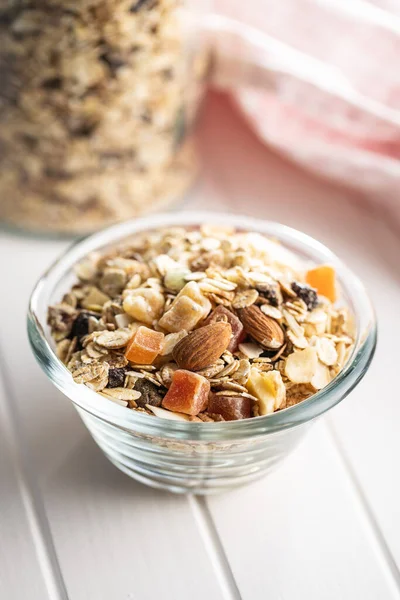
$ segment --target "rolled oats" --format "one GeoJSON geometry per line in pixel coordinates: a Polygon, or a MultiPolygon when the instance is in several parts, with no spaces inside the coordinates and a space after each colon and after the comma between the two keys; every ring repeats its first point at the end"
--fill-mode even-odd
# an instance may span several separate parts
{"type": "Polygon", "coordinates": [[[227,240],[225,230],[203,228],[197,229],[172,228],[138,234],[128,243],[103,254],[91,254],[76,270],[78,281],[56,306],[49,307],[48,320],[56,345],[57,355],[68,367],[76,383],[84,383],[93,390],[127,408],[175,420],[206,422],[261,416],[296,405],[327,385],[342,369],[353,348],[353,323],[345,308],[338,309],[329,299],[321,297],[306,282],[307,271],[277,244],[258,235],[230,232],[227,240]],[[215,264],[211,254],[215,252],[222,253],[215,264]]]}

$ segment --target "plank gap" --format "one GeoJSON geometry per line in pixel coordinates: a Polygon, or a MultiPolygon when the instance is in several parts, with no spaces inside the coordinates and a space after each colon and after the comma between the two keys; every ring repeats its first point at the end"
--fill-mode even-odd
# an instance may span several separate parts
{"type": "Polygon", "coordinates": [[[44,582],[48,592],[49,600],[69,600],[66,588],[58,561],[43,502],[35,481],[33,466],[29,458],[29,454],[24,437],[24,433],[19,421],[17,405],[13,392],[11,383],[8,378],[4,363],[2,350],[0,345],[0,377],[4,390],[4,424],[8,434],[8,444],[11,458],[14,464],[15,472],[33,541],[44,582]]]}
{"type": "Polygon", "coordinates": [[[373,511],[365,495],[361,484],[339,437],[336,432],[335,426],[328,415],[325,420],[328,434],[335,449],[339,460],[346,475],[352,491],[355,498],[360,507],[361,513],[367,528],[372,544],[376,551],[384,570],[385,570],[394,590],[400,598],[400,572],[399,568],[380,528],[373,511]]]}
{"type": "Polygon", "coordinates": [[[242,600],[242,598],[221,542],[205,498],[200,496],[188,495],[188,499],[191,506],[194,518],[212,564],[219,584],[221,588],[222,596],[222,600],[242,600]]]}

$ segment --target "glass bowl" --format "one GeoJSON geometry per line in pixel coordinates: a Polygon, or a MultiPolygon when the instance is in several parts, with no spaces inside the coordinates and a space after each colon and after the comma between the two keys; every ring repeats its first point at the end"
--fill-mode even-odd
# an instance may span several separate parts
{"type": "Polygon", "coordinates": [[[128,475],[151,486],[176,492],[213,493],[247,483],[267,473],[287,456],[296,446],[315,419],[344,399],[366,373],[374,353],[376,342],[376,325],[373,309],[363,286],[356,276],[327,248],[309,236],[283,225],[244,216],[198,212],[160,214],[115,225],[73,245],[49,269],[38,282],[31,296],[28,318],[28,334],[36,358],[49,378],[73,403],[94,439],[111,462],[128,475]],[[233,226],[243,230],[255,231],[277,239],[303,259],[317,263],[330,263],[335,267],[344,300],[356,316],[356,338],[354,350],[340,374],[326,387],[308,399],[292,407],[261,417],[231,422],[202,423],[170,421],[131,410],[113,403],[82,384],[76,384],[68,370],[57,357],[46,320],[47,306],[59,301],[75,280],[73,266],[90,252],[114,245],[140,231],[166,226],[194,226],[209,222],[233,226]]]}

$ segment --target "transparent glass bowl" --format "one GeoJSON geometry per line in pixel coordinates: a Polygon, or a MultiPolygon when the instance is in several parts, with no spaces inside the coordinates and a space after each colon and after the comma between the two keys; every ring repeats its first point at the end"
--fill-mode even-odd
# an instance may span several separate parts
{"type": "Polygon", "coordinates": [[[71,399],[94,439],[112,463],[130,476],[146,484],[176,492],[213,493],[255,480],[269,471],[293,450],[313,421],[345,398],[366,373],[376,346],[376,325],[373,309],[363,286],[355,275],[327,248],[307,235],[279,224],[236,215],[189,212],[186,213],[161,214],[116,225],[75,244],[50,267],[37,284],[31,297],[28,319],[29,338],[35,355],[44,371],[57,388],[71,399]],[[328,386],[300,404],[266,416],[234,422],[204,423],[178,422],[166,420],[133,411],[113,403],[81,384],[76,384],[67,369],[56,356],[46,319],[47,307],[59,300],[75,279],[72,267],[88,253],[120,242],[139,231],[165,226],[193,226],[210,222],[262,233],[276,238],[302,258],[316,262],[333,264],[337,272],[344,300],[354,312],[357,330],[355,348],[343,370],[328,386]]]}

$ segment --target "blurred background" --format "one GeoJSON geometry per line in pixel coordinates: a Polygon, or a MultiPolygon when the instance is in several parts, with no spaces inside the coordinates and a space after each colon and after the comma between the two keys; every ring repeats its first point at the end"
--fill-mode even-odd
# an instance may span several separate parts
{"type": "Polygon", "coordinates": [[[0,6],[0,124],[0,172],[1,218],[12,225],[38,232],[87,233],[113,222],[180,204],[205,161],[199,161],[193,134],[206,90],[223,92],[263,143],[312,172],[379,200],[379,207],[398,219],[396,204],[399,181],[400,81],[396,61],[400,51],[400,9],[397,2],[353,0],[253,0],[249,4],[236,0],[197,1],[193,0],[36,0],[14,0],[0,6]]]}
{"type": "Polygon", "coordinates": [[[400,132],[400,3],[396,0],[250,0],[12,0],[0,3],[0,341],[0,598],[7,600],[186,600],[243,600],[398,599],[400,586],[400,532],[398,467],[400,407],[397,388],[399,319],[400,132]],[[279,472],[248,487],[214,498],[174,497],[129,480],[106,461],[87,434],[71,404],[45,379],[30,351],[25,331],[28,297],[38,278],[72,240],[109,224],[160,210],[195,210],[201,209],[243,213],[283,222],[322,240],[363,279],[378,313],[380,343],[369,374],[346,401],[329,414],[279,472]]]}

